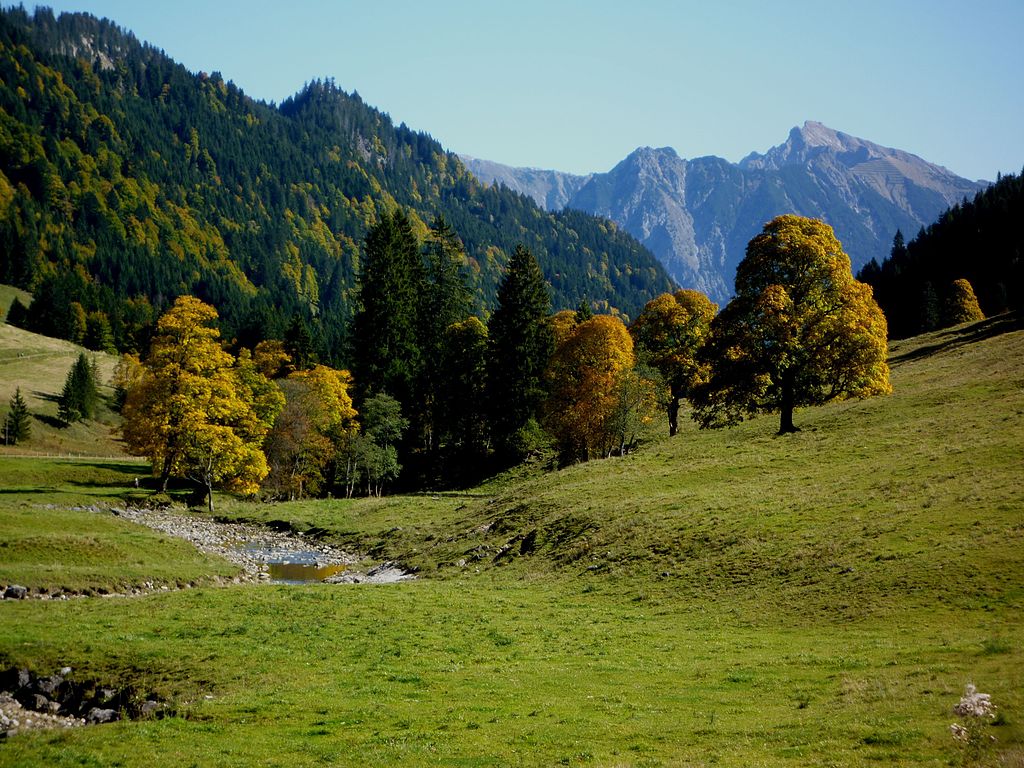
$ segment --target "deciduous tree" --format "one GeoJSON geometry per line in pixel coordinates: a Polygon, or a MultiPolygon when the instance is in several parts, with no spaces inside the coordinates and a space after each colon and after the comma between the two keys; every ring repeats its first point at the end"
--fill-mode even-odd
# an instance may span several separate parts
{"type": "Polygon", "coordinates": [[[626,394],[626,377],[635,363],[632,339],[621,320],[607,315],[598,315],[578,325],[563,343],[556,348],[547,371],[550,393],[547,403],[545,423],[555,438],[565,460],[586,460],[595,456],[608,456],[621,442],[622,431],[616,421],[623,399],[633,397],[626,394]]]}
{"type": "Polygon", "coordinates": [[[667,408],[670,436],[677,434],[680,399],[687,397],[691,389],[707,376],[706,366],[700,364],[696,355],[705,342],[718,307],[701,292],[682,288],[673,294],[664,293],[648,302],[630,329],[642,359],[659,371],[669,389],[667,408]]]}
{"type": "Polygon", "coordinates": [[[476,317],[471,317],[448,326],[442,351],[440,373],[445,386],[439,391],[439,413],[443,439],[447,445],[448,453],[461,462],[472,462],[485,454],[487,442],[486,392],[485,388],[488,341],[486,326],[476,317]]]}
{"type": "Polygon", "coordinates": [[[861,397],[890,392],[885,318],[872,296],[870,287],[853,279],[849,260],[828,224],[812,219],[784,214],[765,225],[763,232],[749,242],[745,258],[737,268],[736,296],[712,322],[710,335],[701,356],[711,365],[711,380],[697,387],[690,397],[695,406],[694,417],[702,427],[730,425],[759,412],[780,412],[780,433],[794,432],[793,408],[854,396],[861,397]]]}
{"type": "Polygon", "coordinates": [[[967,279],[961,278],[952,282],[949,294],[949,300],[946,307],[946,320],[948,325],[956,325],[985,319],[985,315],[981,309],[971,283],[967,279]]]}
{"type": "Polygon", "coordinates": [[[351,381],[347,372],[318,365],[309,370],[296,372],[277,383],[285,397],[285,403],[265,441],[264,447],[270,469],[264,486],[277,496],[293,499],[322,492],[330,479],[328,471],[341,449],[356,432],[356,414],[349,392],[351,381]]]}
{"type": "Polygon", "coordinates": [[[123,410],[123,436],[131,452],[149,457],[160,474],[162,488],[166,490],[168,479],[173,473],[201,483],[207,491],[209,511],[213,511],[213,488],[220,485],[244,494],[254,494],[269,470],[260,445],[284,400],[249,361],[240,366],[220,347],[216,309],[189,295],[178,299],[170,310],[160,318],[142,379],[129,390],[123,410]]]}

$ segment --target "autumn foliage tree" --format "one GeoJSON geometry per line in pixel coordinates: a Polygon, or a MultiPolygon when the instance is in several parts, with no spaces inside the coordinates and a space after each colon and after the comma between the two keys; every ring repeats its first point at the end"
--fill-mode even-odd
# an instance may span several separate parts
{"type": "Polygon", "coordinates": [[[696,355],[705,342],[718,307],[703,294],[695,290],[683,289],[672,294],[664,293],[648,302],[631,327],[630,332],[643,358],[660,373],[669,389],[667,408],[670,436],[677,433],[680,402],[707,374],[706,367],[700,364],[696,355]]]}
{"type": "Polygon", "coordinates": [[[981,309],[971,283],[967,279],[961,278],[954,281],[950,288],[948,302],[946,306],[945,319],[947,325],[957,325],[968,322],[972,322],[985,319],[985,315],[981,309]]]}
{"type": "Polygon", "coordinates": [[[710,335],[701,356],[711,367],[711,378],[693,391],[694,417],[702,427],[728,426],[760,412],[780,412],[780,433],[797,431],[793,423],[794,407],[820,404],[837,398],[862,397],[890,392],[885,318],[874,299],[870,287],[853,279],[849,260],[829,225],[814,219],[785,214],[774,219],[750,242],[736,275],[736,296],[712,322],[710,335]]]}
{"type": "Polygon", "coordinates": [[[587,460],[591,458],[609,456],[621,442],[616,420],[628,374],[632,371],[635,361],[632,339],[620,318],[604,315],[599,315],[578,324],[552,355],[547,373],[549,395],[546,406],[545,424],[556,439],[564,460],[587,460]]]}
{"type": "Polygon", "coordinates": [[[284,405],[265,441],[264,448],[270,468],[264,487],[277,497],[297,500],[308,494],[319,494],[331,482],[330,468],[344,448],[357,432],[356,413],[350,394],[351,379],[347,371],[336,370],[318,364],[311,369],[296,372],[276,383],[284,396],[284,405]]]}
{"type": "Polygon", "coordinates": [[[216,309],[191,296],[180,297],[170,310],[159,319],[149,355],[145,361],[142,375],[128,392],[122,412],[124,440],[133,453],[150,458],[165,490],[171,475],[183,476],[201,484],[207,491],[209,510],[213,511],[213,488],[220,486],[245,494],[255,493],[269,469],[261,445],[284,399],[249,360],[240,364],[220,346],[216,309]]]}

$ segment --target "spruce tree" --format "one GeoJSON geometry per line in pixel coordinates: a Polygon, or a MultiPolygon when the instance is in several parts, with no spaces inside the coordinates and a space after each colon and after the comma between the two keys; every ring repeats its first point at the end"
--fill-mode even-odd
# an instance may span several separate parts
{"type": "Polygon", "coordinates": [[[491,432],[497,449],[507,459],[521,458],[523,445],[520,438],[535,427],[544,395],[542,376],[554,347],[553,334],[547,319],[550,309],[548,288],[538,263],[530,251],[518,244],[509,265],[507,272],[498,292],[498,303],[489,325],[490,342],[487,381],[491,432]]]}
{"type": "Polygon", "coordinates": [[[31,427],[30,418],[27,406],[20,392],[20,387],[17,387],[15,393],[9,401],[9,411],[5,419],[3,427],[5,444],[12,445],[26,440],[30,435],[31,427]]]}
{"type": "Polygon", "coordinates": [[[58,401],[58,417],[66,426],[81,420],[93,418],[99,402],[99,389],[95,365],[90,363],[85,354],[81,353],[66,378],[65,384],[58,401]]]}
{"type": "MultiPolygon", "coordinates": [[[[423,316],[418,326],[420,330],[419,345],[423,359],[419,398],[425,442],[429,449],[436,451],[444,425],[440,424],[440,406],[449,383],[443,370],[447,332],[450,327],[467,319],[471,314],[472,296],[462,269],[464,250],[462,242],[443,216],[437,216],[432,224],[424,248],[425,284],[422,306],[423,316]]],[[[409,410],[415,417],[415,409],[409,410]]]]}
{"type": "Polygon", "coordinates": [[[364,399],[373,394],[387,393],[398,400],[406,412],[410,409],[422,362],[418,329],[420,318],[418,306],[423,290],[423,267],[418,247],[408,216],[399,208],[392,214],[384,214],[379,222],[368,232],[365,243],[363,265],[359,278],[359,306],[353,320],[353,342],[352,359],[356,386],[364,399]]]}

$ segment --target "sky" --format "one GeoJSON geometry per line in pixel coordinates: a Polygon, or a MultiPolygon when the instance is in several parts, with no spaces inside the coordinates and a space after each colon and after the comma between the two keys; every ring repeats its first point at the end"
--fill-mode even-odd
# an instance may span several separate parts
{"type": "Polygon", "coordinates": [[[994,180],[997,173],[1021,173],[1024,155],[1024,0],[862,0],[840,3],[797,0],[498,0],[335,0],[56,0],[45,3],[56,12],[83,11],[109,18],[193,71],[219,72],[254,98],[280,103],[312,79],[326,78],[413,129],[431,134],[449,150],[503,163],[580,173],[608,171],[638,146],[673,147],[684,159],[713,154],[734,161],[784,142],[790,129],[809,119],[882,145],[908,151],[971,179],[994,180]]]}

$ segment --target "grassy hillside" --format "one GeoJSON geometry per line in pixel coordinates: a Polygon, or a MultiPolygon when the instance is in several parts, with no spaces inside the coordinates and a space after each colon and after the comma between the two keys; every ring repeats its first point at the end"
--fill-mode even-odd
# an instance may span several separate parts
{"type": "Polygon", "coordinates": [[[64,427],[57,420],[57,401],[68,373],[80,353],[84,352],[97,361],[101,385],[101,395],[108,399],[113,391],[108,385],[117,361],[116,356],[90,351],[66,341],[34,334],[4,323],[0,327],[0,414],[6,414],[10,398],[19,386],[32,416],[30,439],[18,446],[4,447],[0,439],[0,453],[38,453],[107,456],[123,455],[123,451],[112,432],[117,419],[108,407],[101,407],[97,419],[64,427]]]}
{"type": "MultiPolygon", "coordinates": [[[[279,520],[416,565],[427,578],[399,585],[204,588],[131,599],[0,603],[0,660],[50,671],[66,664],[82,677],[133,683],[177,701],[176,717],[69,731],[18,735],[0,747],[0,765],[408,765],[748,766],[957,765],[962,758],[947,729],[965,683],[973,682],[999,705],[992,764],[1024,765],[1024,492],[1020,483],[1024,437],[1024,333],[1017,319],[1002,318],[901,343],[893,348],[893,396],[797,412],[800,434],[778,438],[771,418],[722,432],[685,431],[626,459],[586,464],[555,473],[502,478],[462,495],[230,507],[234,516],[279,520]]],[[[0,498],[0,540],[25,541],[25,515],[39,514],[41,529],[54,536],[47,499],[64,505],[131,492],[126,473],[77,465],[65,483],[51,480],[61,465],[19,465],[0,462],[0,485],[26,474],[15,494],[0,498]]],[[[98,530],[94,512],[61,512],[60,527],[73,550],[87,530],[97,543],[129,536],[126,522],[98,530]]],[[[124,567],[113,555],[95,568],[114,580],[124,567]]],[[[9,578],[39,578],[27,563],[10,567],[9,578]]],[[[205,568],[185,554],[176,568],[205,568]]]]}
{"type": "Polygon", "coordinates": [[[283,504],[266,507],[226,505],[237,516],[289,520],[295,527],[327,529],[343,542],[412,564],[431,576],[458,577],[480,571],[507,571],[516,578],[545,573],[638,579],[700,599],[727,593],[758,608],[769,589],[774,610],[821,612],[853,617],[903,609],[908,600],[957,604],[1020,599],[1022,546],[1024,407],[1020,362],[1024,357],[1024,332],[1013,315],[897,343],[892,350],[894,395],[796,412],[799,434],[778,438],[774,418],[758,419],[731,430],[701,431],[686,421],[677,438],[657,440],[635,456],[585,464],[517,482],[496,482],[470,493],[394,499],[283,504]]]}
{"type": "Polygon", "coordinates": [[[5,320],[9,309],[14,299],[18,298],[24,306],[28,306],[31,301],[31,294],[26,291],[11,286],[0,284],[0,321],[5,320]]]}

